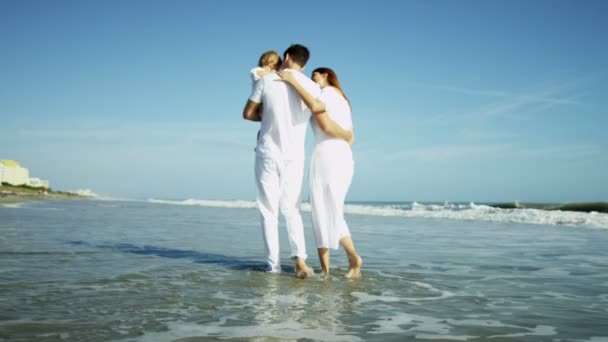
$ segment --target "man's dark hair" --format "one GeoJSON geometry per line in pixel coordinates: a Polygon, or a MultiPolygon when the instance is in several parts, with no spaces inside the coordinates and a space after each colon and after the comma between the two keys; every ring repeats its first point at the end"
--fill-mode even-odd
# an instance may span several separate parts
{"type": "Polygon", "coordinates": [[[309,50],[305,46],[298,44],[293,44],[286,50],[283,55],[284,61],[288,53],[292,61],[297,64],[301,67],[305,66],[310,56],[309,50]]]}

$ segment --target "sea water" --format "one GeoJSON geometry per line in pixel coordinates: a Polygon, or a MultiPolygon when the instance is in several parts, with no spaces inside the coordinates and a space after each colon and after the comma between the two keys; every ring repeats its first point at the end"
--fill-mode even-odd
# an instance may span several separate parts
{"type": "MultiPolygon", "coordinates": [[[[305,280],[294,279],[284,227],[281,223],[281,254],[284,274],[264,274],[264,253],[258,214],[253,201],[126,201],[72,200],[36,202],[0,207],[0,341],[277,341],[281,340],[322,341],[367,341],[450,340],[473,341],[608,341],[608,213],[576,213],[521,209],[507,210],[474,205],[376,204],[348,204],[346,216],[357,250],[364,258],[363,277],[354,281],[343,277],[348,265],[342,250],[331,251],[332,270],[329,277],[317,275],[305,280]]],[[[310,264],[319,270],[307,205],[302,206],[310,264]]]]}

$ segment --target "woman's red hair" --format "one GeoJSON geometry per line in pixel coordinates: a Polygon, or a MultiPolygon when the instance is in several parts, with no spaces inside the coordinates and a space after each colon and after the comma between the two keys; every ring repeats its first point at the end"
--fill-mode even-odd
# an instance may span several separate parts
{"type": "Polygon", "coordinates": [[[328,84],[335,88],[339,91],[349,104],[350,107],[350,102],[349,100],[343,91],[336,73],[331,69],[329,68],[324,67],[320,67],[312,71],[313,75],[315,73],[326,74],[327,76],[327,80],[328,84]]]}

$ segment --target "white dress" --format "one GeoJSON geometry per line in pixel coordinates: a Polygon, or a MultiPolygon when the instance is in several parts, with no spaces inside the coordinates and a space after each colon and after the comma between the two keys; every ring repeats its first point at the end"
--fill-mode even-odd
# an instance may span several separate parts
{"type": "MultiPolygon", "coordinates": [[[[347,142],[343,139],[331,137],[321,130],[314,118],[311,118],[316,142],[311,160],[309,179],[310,185],[310,198],[313,226],[317,247],[338,249],[340,239],[351,235],[344,218],[344,202],[353,177],[354,165],[351,148],[347,142]]],[[[337,89],[330,86],[323,88],[320,100],[325,103],[327,112],[331,119],[347,130],[352,128],[352,120],[350,107],[347,101],[337,89]]]]}

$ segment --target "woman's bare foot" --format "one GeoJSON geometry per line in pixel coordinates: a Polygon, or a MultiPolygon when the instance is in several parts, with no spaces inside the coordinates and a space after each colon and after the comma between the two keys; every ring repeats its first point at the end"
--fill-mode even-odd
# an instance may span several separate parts
{"type": "Polygon", "coordinates": [[[360,270],[363,264],[362,258],[358,255],[354,256],[356,257],[350,258],[349,259],[349,269],[345,276],[347,278],[353,279],[360,278],[361,274],[360,270]]]}

